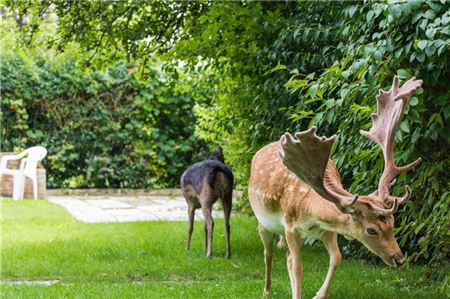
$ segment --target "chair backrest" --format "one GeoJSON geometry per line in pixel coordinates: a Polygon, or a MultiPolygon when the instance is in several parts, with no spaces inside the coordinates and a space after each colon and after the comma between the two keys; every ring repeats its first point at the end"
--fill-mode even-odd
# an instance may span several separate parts
{"type": "Polygon", "coordinates": [[[44,147],[40,146],[35,146],[29,148],[24,151],[26,154],[26,162],[24,168],[24,172],[27,173],[36,173],[37,163],[45,157],[47,153],[47,151],[44,147]]]}

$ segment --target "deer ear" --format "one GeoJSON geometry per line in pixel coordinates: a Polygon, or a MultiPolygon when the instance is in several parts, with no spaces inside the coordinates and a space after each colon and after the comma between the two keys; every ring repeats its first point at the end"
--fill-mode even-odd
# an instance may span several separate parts
{"type": "Polygon", "coordinates": [[[363,200],[359,200],[353,205],[348,207],[344,207],[344,208],[343,212],[350,215],[353,219],[365,218],[370,212],[373,208],[371,204],[370,203],[363,200]]]}
{"type": "Polygon", "coordinates": [[[363,211],[355,206],[351,206],[349,207],[345,207],[341,209],[342,212],[350,216],[354,219],[358,218],[363,217],[363,211]]]}
{"type": "Polygon", "coordinates": [[[206,158],[207,157],[208,157],[210,153],[208,152],[210,151],[208,151],[203,148],[200,149],[200,154],[201,156],[206,158]]]}
{"type": "Polygon", "coordinates": [[[221,146],[217,146],[215,152],[219,154],[222,154],[223,152],[221,146]]]}

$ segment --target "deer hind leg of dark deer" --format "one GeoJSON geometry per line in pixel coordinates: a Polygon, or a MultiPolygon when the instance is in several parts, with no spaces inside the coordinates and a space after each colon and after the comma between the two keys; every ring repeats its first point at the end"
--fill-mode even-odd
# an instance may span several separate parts
{"type": "Polygon", "coordinates": [[[337,239],[337,234],[332,232],[328,232],[323,235],[322,240],[330,256],[329,267],[325,280],[323,284],[313,299],[322,299],[327,298],[329,289],[334,275],[337,268],[340,264],[342,257],[338,246],[337,239]]]}
{"type": "Polygon", "coordinates": [[[292,270],[291,268],[294,285],[291,284],[292,290],[293,288],[292,297],[294,299],[301,299],[301,281],[303,268],[300,254],[300,250],[303,243],[303,241],[298,234],[295,229],[295,228],[288,224],[286,224],[285,228],[285,232],[286,240],[288,245],[290,256],[292,260],[292,270]]]}
{"type": "Polygon", "coordinates": [[[262,226],[258,223],[258,228],[259,234],[264,246],[265,271],[265,284],[264,291],[263,295],[265,296],[269,295],[271,287],[271,276],[272,266],[273,248],[273,244],[274,234],[271,232],[267,230],[262,226]]]}
{"type": "Polygon", "coordinates": [[[222,201],[224,211],[224,215],[225,229],[226,235],[227,249],[226,258],[230,258],[231,256],[230,234],[230,223],[229,223],[232,207],[232,194],[229,194],[225,196],[225,197],[222,201]]]}
{"type": "Polygon", "coordinates": [[[212,255],[212,244],[213,236],[214,222],[212,218],[212,204],[208,203],[211,201],[202,201],[205,203],[202,207],[202,211],[204,216],[205,223],[204,227],[205,235],[205,245],[206,257],[211,259],[212,255]]]}
{"type": "Polygon", "coordinates": [[[190,247],[191,239],[193,231],[194,226],[195,208],[193,203],[188,202],[188,213],[189,223],[187,239],[187,243],[186,248],[189,253],[190,247]]]}

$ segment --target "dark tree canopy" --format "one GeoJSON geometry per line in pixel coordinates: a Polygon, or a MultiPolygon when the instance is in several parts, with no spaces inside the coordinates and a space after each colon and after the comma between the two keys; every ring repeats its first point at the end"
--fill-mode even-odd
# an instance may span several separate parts
{"type": "Polygon", "coordinates": [[[57,17],[58,26],[56,35],[47,39],[48,45],[62,51],[66,45],[72,42],[78,43],[85,51],[96,53],[91,57],[100,62],[103,62],[125,58],[131,60],[141,59],[145,60],[154,55],[168,50],[177,42],[185,26],[190,26],[207,8],[209,4],[205,1],[99,1],[67,1],[63,0],[39,1],[6,1],[7,5],[21,22],[21,28],[24,33],[24,42],[30,43],[42,24],[53,14],[57,17]],[[23,22],[25,16],[27,21],[23,22]]]}

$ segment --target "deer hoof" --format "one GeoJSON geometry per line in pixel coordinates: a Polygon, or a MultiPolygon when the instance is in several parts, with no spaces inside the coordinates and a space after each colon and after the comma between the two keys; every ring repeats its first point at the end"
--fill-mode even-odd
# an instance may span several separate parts
{"type": "Polygon", "coordinates": [[[326,293],[325,295],[321,294],[316,294],[314,298],[313,296],[313,299],[326,299],[327,297],[326,293]]]}

